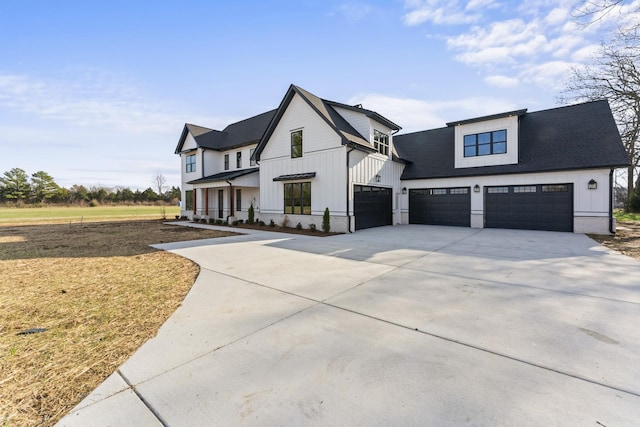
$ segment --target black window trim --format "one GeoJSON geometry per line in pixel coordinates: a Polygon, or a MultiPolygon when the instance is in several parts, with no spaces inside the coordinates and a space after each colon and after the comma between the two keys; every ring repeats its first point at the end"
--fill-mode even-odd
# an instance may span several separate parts
{"type": "Polygon", "coordinates": [[[492,155],[500,155],[507,154],[508,150],[507,139],[508,141],[508,136],[507,129],[498,129],[492,131],[480,132],[463,135],[462,142],[463,157],[466,158],[482,157],[492,155]],[[489,142],[485,144],[479,144],[479,136],[484,134],[489,134],[490,136],[489,142]],[[499,132],[504,132],[505,137],[504,140],[494,141],[494,135],[499,132]],[[495,145],[504,143],[504,152],[494,153],[495,149],[494,150],[495,145]],[[485,145],[489,147],[489,153],[483,154],[479,154],[479,150],[480,146],[485,146],[485,145]],[[467,147],[475,147],[475,154],[471,155],[467,155],[466,150],[467,147]],[[466,145],[465,141],[467,137],[474,137],[474,144],[466,145]]]}
{"type": "Polygon", "coordinates": [[[297,130],[293,130],[290,132],[291,154],[291,158],[299,158],[303,157],[303,129],[295,129],[297,130]],[[294,153],[294,135],[296,135],[299,134],[300,136],[299,145],[296,141],[295,146],[299,146],[299,152],[294,153]]]}
{"type": "Polygon", "coordinates": [[[299,182],[285,182],[283,185],[284,195],[283,200],[284,204],[283,209],[283,214],[294,215],[311,215],[311,181],[301,181],[299,182]],[[299,198],[290,197],[288,188],[293,189],[294,186],[300,186],[299,192],[300,194],[299,198]],[[308,184],[308,204],[305,203],[306,199],[304,193],[304,186],[308,184]],[[295,213],[295,208],[296,206],[295,201],[299,201],[300,213],[295,213]],[[305,208],[308,208],[308,213],[305,213],[305,208]],[[287,207],[291,207],[290,211],[288,211],[287,207]]]}

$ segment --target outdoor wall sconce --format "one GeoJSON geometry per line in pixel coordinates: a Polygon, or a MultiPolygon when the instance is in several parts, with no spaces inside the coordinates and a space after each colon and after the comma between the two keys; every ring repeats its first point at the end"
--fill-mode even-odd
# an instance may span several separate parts
{"type": "Polygon", "coordinates": [[[591,190],[596,190],[597,188],[597,182],[595,180],[591,179],[588,183],[588,189],[591,190]]]}
{"type": "Polygon", "coordinates": [[[379,183],[381,179],[381,176],[378,174],[376,174],[375,177],[376,182],[378,182],[379,183]]]}
{"type": "Polygon", "coordinates": [[[477,183],[473,188],[473,191],[477,193],[481,192],[480,191],[480,187],[477,183]]]}
{"type": "Polygon", "coordinates": [[[408,188],[404,187],[402,189],[402,194],[405,195],[407,194],[407,189],[408,188]]]}

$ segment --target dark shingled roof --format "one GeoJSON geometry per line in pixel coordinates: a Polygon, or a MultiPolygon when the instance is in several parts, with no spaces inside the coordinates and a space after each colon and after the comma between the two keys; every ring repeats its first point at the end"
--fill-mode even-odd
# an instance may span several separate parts
{"type": "Polygon", "coordinates": [[[519,120],[519,160],[517,164],[462,168],[455,169],[454,143],[455,127],[448,127],[394,136],[394,143],[400,157],[408,161],[401,178],[402,180],[542,172],[597,168],[612,168],[628,166],[629,161],[607,101],[603,100],[523,114],[519,120]]]}
{"type": "Polygon", "coordinates": [[[255,144],[259,141],[277,110],[272,110],[253,117],[228,125],[224,130],[220,131],[207,128],[191,124],[185,124],[184,128],[177,147],[175,151],[176,154],[181,152],[187,133],[191,133],[199,147],[220,151],[231,149],[247,145],[255,144]]]}
{"type": "Polygon", "coordinates": [[[232,180],[239,177],[253,173],[259,171],[259,168],[253,168],[249,169],[245,169],[232,171],[228,171],[222,172],[212,175],[194,180],[187,182],[187,184],[194,184],[208,182],[232,180]]]}
{"type": "Polygon", "coordinates": [[[322,99],[295,85],[291,85],[284,97],[272,121],[263,136],[258,146],[254,155],[256,160],[260,160],[260,155],[295,94],[297,94],[335,131],[342,140],[343,145],[351,144],[355,147],[364,151],[373,152],[377,151],[370,142],[357,131],[333,108],[334,106],[348,109],[365,115],[387,126],[393,130],[400,130],[399,126],[375,112],[358,107],[350,106],[322,99]]]}

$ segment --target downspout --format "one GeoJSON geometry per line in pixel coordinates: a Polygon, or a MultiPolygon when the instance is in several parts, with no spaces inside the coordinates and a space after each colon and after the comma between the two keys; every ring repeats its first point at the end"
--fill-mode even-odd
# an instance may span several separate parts
{"type": "Polygon", "coordinates": [[[349,168],[350,152],[354,151],[355,147],[352,146],[346,153],[346,187],[346,213],[348,224],[348,232],[352,234],[351,227],[351,221],[349,211],[349,197],[350,183],[349,168]]]}
{"type": "Polygon", "coordinates": [[[205,176],[205,162],[204,160],[205,156],[204,154],[207,148],[201,147],[202,151],[201,162],[201,178],[204,178],[205,176]]]}
{"type": "Polygon", "coordinates": [[[611,234],[615,234],[614,224],[613,211],[614,194],[613,187],[613,178],[614,170],[613,167],[610,171],[609,178],[609,188],[610,192],[609,203],[609,231],[611,234]]]}
{"type": "Polygon", "coordinates": [[[233,217],[234,216],[234,212],[233,193],[233,188],[232,184],[233,183],[228,180],[224,180],[229,184],[229,211],[230,215],[227,216],[227,224],[229,221],[229,217],[233,217]]]}
{"type": "MultiPolygon", "coordinates": [[[[201,178],[205,178],[205,154],[206,148],[202,147],[201,148],[202,152],[201,159],[201,178]]],[[[208,205],[208,193],[206,197],[205,195],[205,198],[204,203],[208,205]]],[[[205,212],[209,211],[208,210],[208,206],[206,206],[205,207],[205,212]]],[[[194,215],[195,213],[195,199],[194,197],[194,215]]],[[[194,187],[194,195],[196,191],[197,191],[194,187]]]]}

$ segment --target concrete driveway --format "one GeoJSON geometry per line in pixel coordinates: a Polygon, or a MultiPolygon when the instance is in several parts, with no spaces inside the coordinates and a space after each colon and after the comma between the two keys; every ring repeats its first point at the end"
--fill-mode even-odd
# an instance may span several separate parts
{"type": "Polygon", "coordinates": [[[58,424],[67,426],[106,425],[333,425],[579,425],[606,426],[639,425],[640,413],[640,263],[605,248],[585,236],[566,233],[422,226],[382,227],[328,238],[258,232],[242,236],[157,246],[197,261],[203,269],[185,302],[150,341],[58,424]]]}

